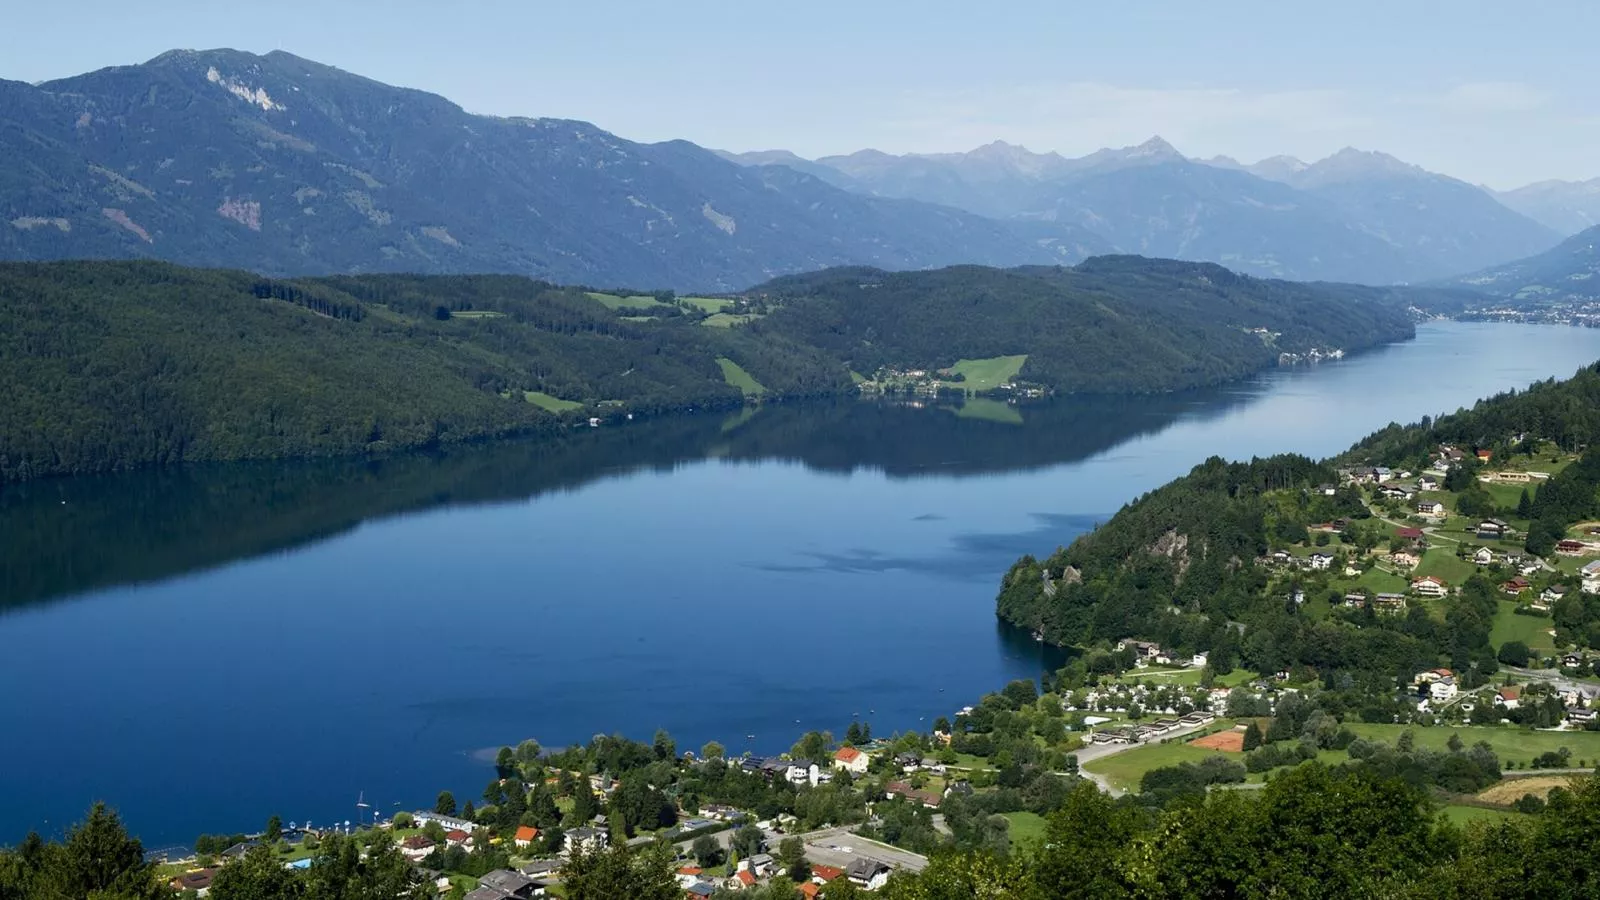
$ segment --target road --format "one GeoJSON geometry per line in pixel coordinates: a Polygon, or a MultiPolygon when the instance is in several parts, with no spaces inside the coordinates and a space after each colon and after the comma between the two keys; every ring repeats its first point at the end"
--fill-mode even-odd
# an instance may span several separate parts
{"type": "MultiPolygon", "coordinates": [[[[1114,797],[1122,796],[1126,792],[1115,786],[1104,776],[1087,770],[1089,764],[1116,754],[1147,745],[1153,742],[1135,744],[1091,744],[1076,752],[1079,764],[1079,774],[1093,781],[1104,791],[1114,797]]],[[[1186,737],[1205,730],[1215,723],[1204,725],[1181,728],[1160,737],[1157,741],[1186,737]]]]}

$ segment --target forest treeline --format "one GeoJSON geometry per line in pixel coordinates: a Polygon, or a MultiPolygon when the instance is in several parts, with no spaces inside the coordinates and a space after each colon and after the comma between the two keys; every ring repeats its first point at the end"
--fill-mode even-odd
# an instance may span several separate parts
{"type": "Polygon", "coordinates": [[[1216,383],[1275,364],[1279,353],[1318,347],[1357,348],[1412,335],[1402,304],[1367,289],[1260,281],[1207,265],[1119,258],[1093,261],[1077,269],[1000,270],[971,267],[899,274],[847,268],[775,281],[750,293],[769,314],[740,327],[703,327],[705,315],[660,303],[674,315],[648,315],[650,309],[610,309],[582,290],[513,276],[366,275],[280,280],[237,271],[188,269],[154,262],[71,262],[0,266],[0,480],[109,471],[176,462],[327,456],[440,445],[530,431],[598,416],[738,405],[746,400],[718,360],[732,361],[772,398],[849,393],[851,369],[947,365],[961,358],[1029,354],[1021,378],[1063,393],[1153,392],[1216,383]]]}
{"type": "Polygon", "coordinates": [[[776,333],[825,350],[864,374],[883,366],[946,367],[960,360],[1028,353],[1020,378],[1065,392],[1140,393],[1203,386],[1234,379],[1274,364],[1281,353],[1304,353],[1313,348],[1354,350],[1414,336],[1413,322],[1392,290],[1343,285],[1315,285],[1249,278],[1215,265],[1130,257],[1098,257],[1072,268],[1041,267],[1007,270],[968,266],[931,271],[890,273],[872,269],[835,269],[781,278],[751,290],[783,300],[771,315],[751,326],[759,333],[776,333]]]}

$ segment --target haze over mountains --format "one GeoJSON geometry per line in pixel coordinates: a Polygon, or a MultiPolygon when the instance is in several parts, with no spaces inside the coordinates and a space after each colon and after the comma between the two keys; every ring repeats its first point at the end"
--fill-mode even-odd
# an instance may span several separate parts
{"type": "Polygon", "coordinates": [[[1286,278],[1382,282],[1427,280],[1533,254],[1553,246],[1563,232],[1512,208],[1485,189],[1413,166],[1385,154],[1346,149],[1314,164],[1279,155],[1248,166],[1230,158],[1190,159],[1158,136],[1138,146],[1103,150],[1075,159],[996,142],[966,153],[890,155],[873,150],[806,161],[776,151],[728,156],[749,165],[790,165],[828,179],[818,165],[842,174],[831,183],[876,196],[924,200],[1003,219],[1075,224],[1104,238],[1122,252],[1220,262],[1240,271],[1286,278]]]}
{"type": "Polygon", "coordinates": [[[1257,276],[1382,284],[1439,279],[1541,253],[1600,213],[1599,185],[1541,184],[1501,195],[1376,154],[1348,150],[1311,165],[1282,156],[1247,166],[1225,158],[1191,160],[1161,139],[1072,159],[997,142],[966,153],[895,156],[870,150],[811,161],[783,151],[726,155],[683,141],[637,144],[582,121],[475,116],[437,95],[389,86],[282,52],[264,55],[218,50],[169,52],[147,62],[34,85],[0,80],[0,259],[154,257],[192,265],[241,267],[276,275],[385,271],[520,273],[559,282],[704,291],[740,289],[779,275],[847,264],[911,270],[966,262],[997,266],[1075,263],[1093,254],[1126,253],[1214,262],[1257,276]]]}

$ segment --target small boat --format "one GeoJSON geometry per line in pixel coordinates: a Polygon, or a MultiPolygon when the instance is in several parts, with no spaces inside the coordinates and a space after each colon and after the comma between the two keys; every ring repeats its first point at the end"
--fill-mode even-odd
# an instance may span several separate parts
{"type": "Polygon", "coordinates": [[[1032,637],[1034,641],[1039,642],[1044,642],[1044,637],[1041,631],[1037,631],[1032,632],[1032,637]]]}

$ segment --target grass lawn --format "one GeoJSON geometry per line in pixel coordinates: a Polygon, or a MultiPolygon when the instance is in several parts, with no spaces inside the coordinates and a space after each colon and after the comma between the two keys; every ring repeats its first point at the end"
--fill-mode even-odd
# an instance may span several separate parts
{"type": "Polygon", "coordinates": [[[1428,550],[1414,573],[1414,578],[1431,575],[1441,578],[1452,588],[1460,586],[1478,570],[1475,563],[1457,558],[1454,551],[1454,544],[1447,547],[1436,547],[1428,550]]]}
{"type": "Polygon", "coordinates": [[[1027,354],[980,359],[961,359],[951,368],[951,372],[963,375],[965,380],[953,385],[969,392],[979,392],[988,390],[1010,382],[1020,371],[1027,359],[1027,354]]]}
{"type": "Polygon", "coordinates": [[[860,373],[850,369],[849,375],[853,384],[859,385],[867,381],[868,379],[860,373]]]}
{"type": "Polygon", "coordinates": [[[1565,747],[1571,751],[1574,767],[1581,759],[1593,763],[1600,760],[1600,732],[1580,732],[1526,731],[1520,728],[1491,726],[1423,727],[1385,724],[1347,723],[1347,727],[1361,737],[1393,744],[1409,726],[1413,732],[1416,746],[1444,751],[1451,733],[1457,733],[1467,746],[1486,740],[1503,762],[1527,763],[1539,754],[1565,747]]]}
{"type": "Polygon", "coordinates": [[[683,303],[698,309],[708,314],[712,314],[720,312],[732,304],[732,300],[726,299],[695,297],[680,297],[679,300],[683,303]]]}
{"type": "Polygon", "coordinates": [[[1375,567],[1363,573],[1356,579],[1355,585],[1369,590],[1375,593],[1403,593],[1408,589],[1409,583],[1405,578],[1379,569],[1375,567]]]}
{"type": "Polygon", "coordinates": [[[1008,832],[1012,846],[1019,846],[1040,841],[1045,834],[1046,820],[1040,815],[1030,812],[1014,812],[1002,814],[1009,822],[1008,832]]]}
{"type": "Polygon", "coordinates": [[[618,295],[595,292],[588,292],[587,296],[601,303],[610,309],[646,309],[668,305],[662,303],[652,296],[638,295],[624,297],[618,295]]]}
{"type": "Polygon", "coordinates": [[[1200,748],[1186,743],[1197,734],[1188,737],[1171,739],[1166,743],[1151,743],[1088,762],[1081,767],[1085,770],[1103,776],[1117,787],[1132,792],[1138,791],[1141,778],[1146,772],[1187,762],[1195,763],[1213,756],[1222,756],[1241,761],[1241,755],[1200,748]]]}
{"type": "Polygon", "coordinates": [[[1514,611],[1518,605],[1516,601],[1501,600],[1491,628],[1490,641],[1497,648],[1509,641],[1521,641],[1532,649],[1550,651],[1554,649],[1552,635],[1545,633],[1554,627],[1551,618],[1520,615],[1516,615],[1514,611]]]}
{"type": "Polygon", "coordinates": [[[1476,822],[1484,822],[1493,824],[1510,820],[1526,818],[1524,814],[1510,810],[1460,805],[1448,805],[1443,808],[1442,813],[1445,818],[1460,827],[1476,822]]]}
{"type": "Polygon", "coordinates": [[[763,316],[752,314],[739,315],[719,312],[709,316],[699,323],[704,327],[730,327],[761,318],[763,316]]]}
{"type": "Polygon", "coordinates": [[[534,404],[545,410],[555,413],[560,413],[583,408],[584,404],[580,402],[564,400],[542,392],[534,391],[524,391],[526,401],[534,404]]]}
{"type": "Polygon", "coordinates": [[[722,370],[725,381],[730,385],[740,389],[747,396],[758,396],[765,393],[767,389],[758,382],[745,370],[732,360],[725,357],[720,357],[716,360],[722,370]]]}
{"type": "Polygon", "coordinates": [[[1001,401],[977,397],[968,399],[960,406],[955,408],[955,414],[961,418],[977,419],[1005,424],[1020,425],[1025,423],[1021,413],[1014,407],[1001,401]]]}

